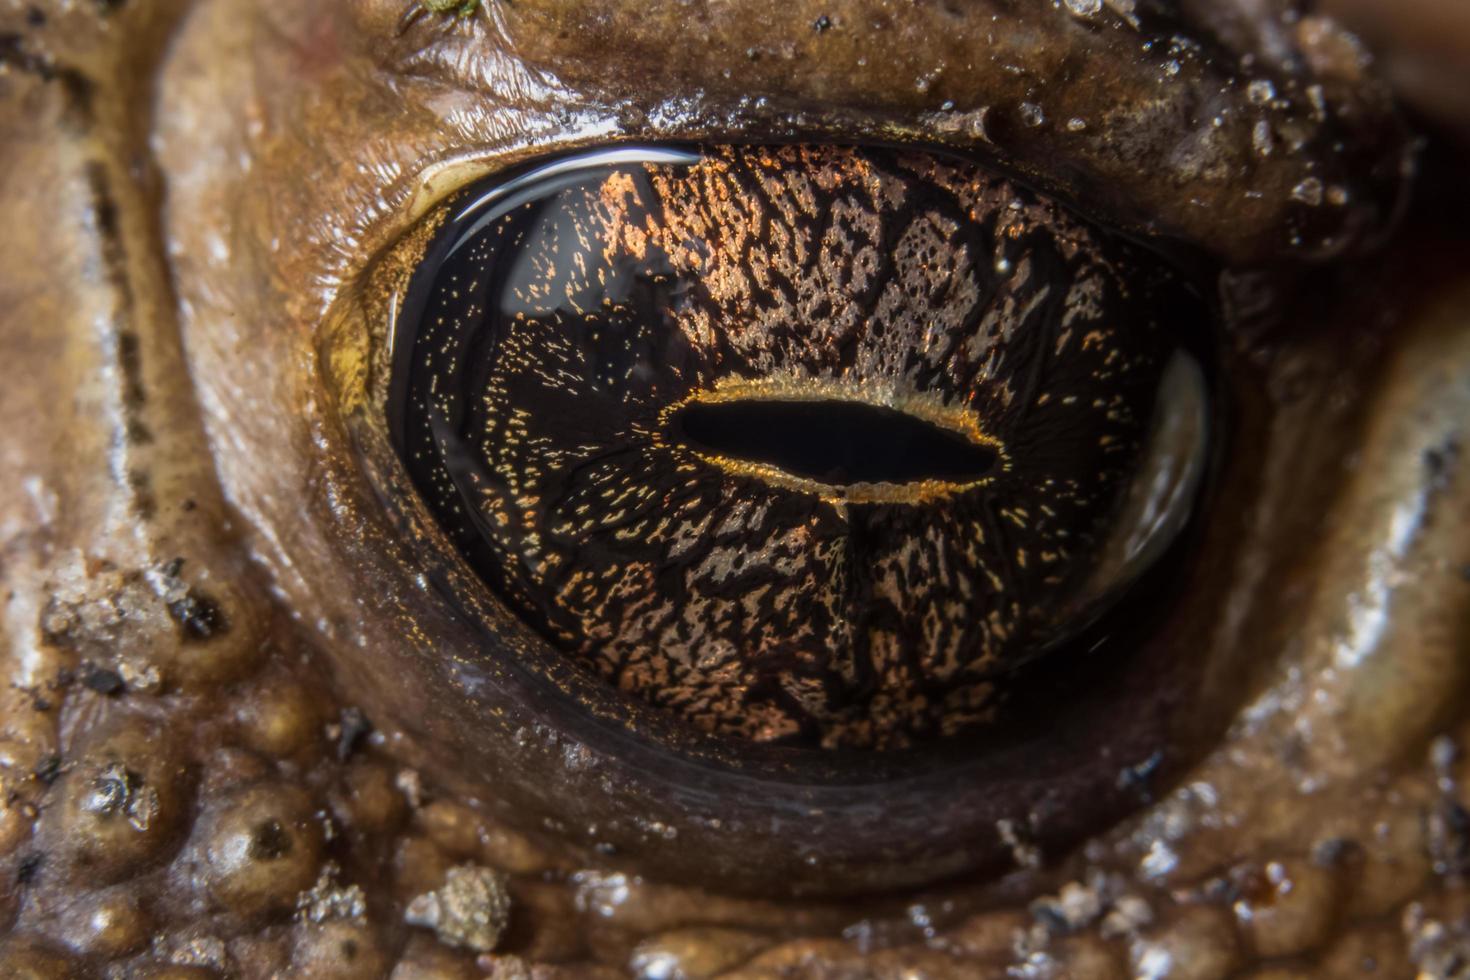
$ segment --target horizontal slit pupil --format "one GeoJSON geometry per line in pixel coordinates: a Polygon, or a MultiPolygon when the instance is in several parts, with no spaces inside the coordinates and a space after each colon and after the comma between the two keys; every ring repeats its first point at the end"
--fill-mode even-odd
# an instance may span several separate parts
{"type": "Polygon", "coordinates": [[[968,482],[983,478],[996,463],[997,452],[949,430],[894,409],[841,399],[805,400],[744,399],[720,402],[693,401],[676,410],[669,424],[675,438],[697,450],[740,461],[773,466],[789,474],[830,485],[870,483],[900,484],[929,480],[968,482]]]}

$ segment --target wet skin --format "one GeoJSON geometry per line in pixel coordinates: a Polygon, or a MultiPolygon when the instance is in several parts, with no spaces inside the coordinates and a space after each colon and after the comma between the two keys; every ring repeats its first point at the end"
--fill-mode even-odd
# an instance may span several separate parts
{"type": "Polygon", "coordinates": [[[1470,397],[1463,203],[1428,175],[1398,230],[1407,129],[1355,45],[1328,22],[1225,7],[1171,23],[1037,9],[779,5],[617,7],[523,0],[456,22],[377,0],[296,8],[215,0],[2,14],[0,311],[6,356],[0,562],[5,587],[0,898],[6,975],[472,976],[585,975],[881,975],[1165,976],[1446,974],[1469,924],[1459,881],[1470,865],[1461,790],[1470,576],[1470,487],[1463,456],[1470,397]],[[419,228],[462,186],[527,158],[613,140],[922,142],[974,154],[1070,202],[1091,220],[1159,241],[1219,287],[1230,427],[1198,534],[1122,676],[1045,720],[1050,739],[1025,741],[973,779],[808,790],[799,768],[779,780],[728,748],[697,766],[635,710],[546,665],[534,637],[454,568],[375,432],[374,360],[419,228]],[[503,936],[470,935],[404,912],[456,867],[506,872],[512,915],[503,936]],[[1047,808],[1050,788],[1097,785],[1087,805],[1047,808]]]}

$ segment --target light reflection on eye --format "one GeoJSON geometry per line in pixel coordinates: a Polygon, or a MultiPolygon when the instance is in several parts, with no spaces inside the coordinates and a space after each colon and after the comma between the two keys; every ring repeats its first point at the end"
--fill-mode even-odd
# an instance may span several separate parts
{"type": "Polygon", "coordinates": [[[965,161],[906,151],[836,147],[623,148],[564,158],[471,193],[427,248],[396,324],[388,420],[395,444],[428,508],[487,586],[577,665],[696,730],[741,740],[886,750],[998,722],[1021,668],[1078,639],[1158,560],[1185,524],[1205,465],[1208,409],[1202,354],[1208,313],[1163,259],[1086,224],[1053,202],[965,161]]]}

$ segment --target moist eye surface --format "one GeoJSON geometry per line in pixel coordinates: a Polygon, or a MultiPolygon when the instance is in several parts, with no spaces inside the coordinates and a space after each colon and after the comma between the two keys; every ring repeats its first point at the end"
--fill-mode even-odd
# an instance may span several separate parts
{"type": "Polygon", "coordinates": [[[623,148],[565,158],[478,186],[463,196],[420,261],[396,325],[389,422],[394,442],[425,504],[484,584],[580,668],[703,733],[748,740],[881,750],[975,729],[998,719],[1018,672],[1093,624],[1177,534],[1197,486],[1206,436],[1204,377],[1185,339],[1200,330],[1207,314],[1158,257],[1081,221],[1056,203],[968,161],[882,148],[806,147],[623,148]]]}

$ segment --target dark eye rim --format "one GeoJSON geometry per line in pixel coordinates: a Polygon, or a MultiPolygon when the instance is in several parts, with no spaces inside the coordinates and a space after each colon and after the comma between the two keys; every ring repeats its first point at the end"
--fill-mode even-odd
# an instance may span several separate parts
{"type": "MultiPolygon", "coordinates": [[[[478,647],[543,723],[552,743],[592,745],[611,766],[602,770],[603,791],[627,821],[643,810],[685,818],[685,836],[722,850],[730,825],[709,827],[709,814],[737,811],[730,823],[746,827],[788,827],[792,853],[806,855],[793,887],[846,891],[920,883],[998,860],[1005,850],[989,833],[997,820],[1046,813],[1037,840],[1074,841],[1146,802],[1146,794],[1118,780],[1119,769],[1146,762],[1160,787],[1196,756],[1204,738],[1198,720],[1179,717],[1198,675],[1197,665],[1172,655],[1167,630],[1137,631],[1139,596],[1182,590],[1190,555],[1225,460],[1227,404],[1213,350],[1208,358],[1212,434],[1208,468],[1190,525],[1115,611],[1088,629],[1069,653],[1054,653],[1047,661],[1063,678],[1036,689],[1038,702],[1067,688],[1091,688],[1058,727],[1036,710],[1026,725],[879,754],[740,743],[694,734],[570,668],[545,640],[520,623],[519,635],[473,590],[489,591],[446,540],[433,545],[437,529],[399,463],[380,429],[348,424],[358,458],[375,458],[372,492],[402,540],[412,541],[425,578],[458,630],[479,638],[478,647]],[[1137,685],[1093,683],[1100,643],[1128,646],[1128,658],[1157,666],[1156,685],[1142,698],[1137,685]],[[1117,737],[1108,751],[1099,756],[1083,716],[1108,723],[1117,737]],[[1089,801],[1085,815],[1057,811],[1057,797],[1065,785],[1089,801]],[[1011,794],[1000,804],[996,786],[1011,794]]],[[[721,880],[770,883],[765,873],[740,870],[729,859],[714,862],[721,880]]],[[[584,146],[555,156],[539,157],[482,180],[482,184],[533,169],[557,157],[586,154],[584,146]]],[[[897,146],[977,162],[947,147],[897,146]]],[[[1218,307],[1205,293],[1197,298],[1218,324],[1218,307]]],[[[770,144],[781,141],[733,140],[730,145],[770,144]]],[[[1176,255],[1173,242],[1151,248],[1176,255]]]]}

